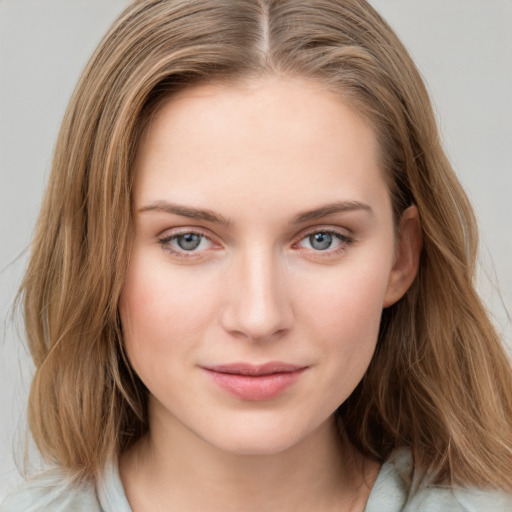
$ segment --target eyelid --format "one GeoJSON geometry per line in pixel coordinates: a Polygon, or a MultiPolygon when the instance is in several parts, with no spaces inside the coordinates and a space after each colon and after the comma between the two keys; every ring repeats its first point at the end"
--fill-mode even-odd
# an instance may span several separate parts
{"type": "Polygon", "coordinates": [[[292,246],[295,249],[308,253],[316,258],[327,258],[335,256],[347,250],[348,246],[352,244],[355,240],[352,234],[348,234],[341,228],[330,225],[321,225],[319,226],[315,226],[309,227],[301,231],[294,239],[292,246]],[[331,249],[321,250],[317,250],[301,247],[299,247],[299,244],[308,237],[317,233],[328,233],[338,237],[340,242],[339,245],[331,249]]]}
{"type": "Polygon", "coordinates": [[[316,233],[328,233],[333,234],[339,237],[343,240],[349,241],[354,241],[354,237],[351,230],[347,228],[343,228],[330,225],[314,225],[316,226],[311,226],[302,230],[299,234],[294,237],[294,243],[298,242],[302,240],[307,237],[316,233]]]}
{"type": "MultiPolygon", "coordinates": [[[[211,247],[198,251],[187,251],[176,248],[169,243],[172,239],[181,235],[190,234],[196,234],[207,239],[213,246],[222,247],[224,246],[216,240],[217,237],[209,230],[199,226],[182,226],[165,230],[159,235],[156,238],[162,249],[178,257],[187,258],[199,258],[204,257],[206,252],[217,248],[211,247]]],[[[319,257],[328,257],[339,253],[347,249],[347,246],[355,241],[353,236],[348,228],[342,228],[329,225],[315,225],[304,229],[292,239],[292,248],[297,249],[298,244],[308,237],[316,233],[328,233],[338,237],[340,241],[339,245],[332,249],[327,249],[323,251],[305,248],[298,248],[301,250],[315,254],[319,257]]]]}
{"type": "Polygon", "coordinates": [[[185,225],[177,227],[170,227],[163,230],[155,237],[159,239],[168,238],[174,236],[191,233],[199,234],[204,236],[210,238],[214,237],[213,233],[209,230],[201,226],[191,225],[185,225]]]}
{"type": "Polygon", "coordinates": [[[188,251],[177,248],[169,243],[175,238],[181,236],[179,235],[193,234],[199,235],[209,241],[212,246],[221,246],[214,238],[210,231],[198,226],[182,226],[184,227],[166,229],[159,235],[156,238],[162,249],[174,256],[181,258],[199,258],[204,257],[205,252],[212,249],[212,247],[198,251],[188,251]]]}

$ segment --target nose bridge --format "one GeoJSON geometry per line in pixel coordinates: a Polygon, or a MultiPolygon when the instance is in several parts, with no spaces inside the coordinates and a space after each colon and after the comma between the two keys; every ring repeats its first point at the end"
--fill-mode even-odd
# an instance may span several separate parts
{"type": "Polygon", "coordinates": [[[270,248],[259,245],[252,245],[241,252],[233,261],[228,284],[228,303],[223,314],[223,323],[226,330],[252,340],[263,340],[282,333],[290,328],[292,319],[291,306],[286,291],[286,273],[282,262],[277,254],[270,248]]]}

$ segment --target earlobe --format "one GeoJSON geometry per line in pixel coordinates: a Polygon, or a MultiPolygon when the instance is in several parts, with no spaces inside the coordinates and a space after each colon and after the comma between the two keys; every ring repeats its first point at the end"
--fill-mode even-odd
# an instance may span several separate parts
{"type": "Polygon", "coordinates": [[[401,218],[397,238],[396,258],[392,267],[384,300],[383,307],[389,307],[398,301],[406,292],[413,282],[417,274],[422,246],[421,228],[419,214],[416,206],[414,204],[405,210],[401,218]]]}

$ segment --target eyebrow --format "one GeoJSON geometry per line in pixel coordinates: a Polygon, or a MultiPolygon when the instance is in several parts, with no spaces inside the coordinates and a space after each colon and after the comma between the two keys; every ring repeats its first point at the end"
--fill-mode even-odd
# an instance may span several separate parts
{"type": "Polygon", "coordinates": [[[300,213],[291,220],[291,224],[298,224],[317,219],[337,213],[361,210],[366,211],[372,215],[375,215],[372,209],[368,204],[357,201],[340,201],[332,203],[320,207],[300,213]]]}
{"type": "Polygon", "coordinates": [[[169,213],[193,219],[201,220],[224,225],[229,225],[230,221],[221,215],[210,210],[193,208],[194,207],[185,206],[167,202],[168,201],[156,201],[142,207],[137,211],[140,213],[153,211],[169,213]]]}
{"type": "MultiPolygon", "coordinates": [[[[153,211],[173,214],[193,219],[201,220],[228,226],[230,224],[230,220],[210,210],[200,209],[168,202],[162,200],[155,201],[139,209],[139,213],[149,212],[153,211]]],[[[361,210],[366,211],[373,215],[373,210],[368,204],[357,201],[340,201],[338,202],[330,203],[314,209],[299,213],[290,222],[291,225],[299,224],[334,214],[352,211],[361,210]]]]}

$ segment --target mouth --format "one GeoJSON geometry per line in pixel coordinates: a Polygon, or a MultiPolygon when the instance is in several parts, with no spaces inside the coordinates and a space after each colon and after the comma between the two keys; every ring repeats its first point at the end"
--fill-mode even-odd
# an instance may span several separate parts
{"type": "Polygon", "coordinates": [[[276,397],[292,386],[298,380],[308,367],[280,362],[271,362],[259,365],[244,363],[237,363],[222,365],[206,366],[202,368],[218,387],[239,399],[249,401],[260,401],[269,400],[276,397]]]}

